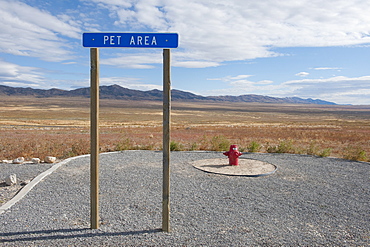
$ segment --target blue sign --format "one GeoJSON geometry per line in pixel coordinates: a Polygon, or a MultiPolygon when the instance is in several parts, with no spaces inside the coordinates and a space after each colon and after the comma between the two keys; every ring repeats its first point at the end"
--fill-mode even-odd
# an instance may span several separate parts
{"type": "Polygon", "coordinates": [[[94,48],[105,47],[105,48],[112,47],[141,48],[178,48],[178,40],[179,38],[177,33],[83,33],[83,47],[90,47],[94,48]]]}

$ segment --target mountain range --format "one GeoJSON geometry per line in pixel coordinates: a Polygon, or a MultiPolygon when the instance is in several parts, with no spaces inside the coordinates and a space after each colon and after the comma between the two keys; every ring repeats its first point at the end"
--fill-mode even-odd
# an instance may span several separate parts
{"type": "MultiPolygon", "coordinates": [[[[251,95],[229,96],[204,96],[198,95],[188,92],[173,89],[171,92],[171,97],[172,101],[177,101],[198,102],[202,101],[217,102],[247,102],[270,103],[277,103],[282,104],[286,103],[293,104],[309,104],[332,105],[336,105],[335,103],[317,99],[304,99],[296,97],[289,97],[281,98],[257,95],[249,94],[251,95]]],[[[34,89],[29,87],[25,88],[0,85],[0,96],[31,96],[40,98],[51,97],[83,97],[90,98],[90,87],[71,90],[63,90],[54,88],[45,90],[43,89],[34,89]]],[[[137,100],[148,100],[159,101],[163,100],[162,91],[156,89],[154,90],[146,91],[134,90],[122,87],[118,85],[111,85],[109,86],[100,86],[100,98],[103,99],[137,100]]]]}

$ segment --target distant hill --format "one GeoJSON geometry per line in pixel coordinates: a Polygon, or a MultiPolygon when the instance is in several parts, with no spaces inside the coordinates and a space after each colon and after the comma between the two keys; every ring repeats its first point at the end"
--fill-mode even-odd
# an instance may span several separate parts
{"type": "MultiPolygon", "coordinates": [[[[294,97],[279,98],[266,96],[254,95],[226,96],[203,96],[183,91],[173,89],[171,92],[171,97],[173,101],[182,101],[195,102],[199,101],[228,102],[247,102],[270,103],[275,103],[306,104],[335,105],[335,103],[317,99],[305,99],[294,97]]],[[[73,90],[50,89],[46,90],[40,89],[24,88],[12,87],[0,85],[0,95],[15,96],[31,96],[40,98],[51,97],[83,97],[90,98],[90,88],[81,88],[73,90]]],[[[154,90],[146,91],[134,90],[122,87],[118,85],[112,85],[108,86],[100,86],[100,99],[141,100],[151,100],[158,101],[162,100],[162,91],[156,89],[154,90]]]]}

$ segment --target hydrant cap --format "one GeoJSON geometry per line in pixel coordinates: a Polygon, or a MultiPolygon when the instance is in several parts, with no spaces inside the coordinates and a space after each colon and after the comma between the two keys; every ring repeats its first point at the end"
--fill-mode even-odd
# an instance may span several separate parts
{"type": "Polygon", "coordinates": [[[238,146],[236,145],[231,145],[230,148],[229,152],[230,151],[238,151],[238,146]]]}

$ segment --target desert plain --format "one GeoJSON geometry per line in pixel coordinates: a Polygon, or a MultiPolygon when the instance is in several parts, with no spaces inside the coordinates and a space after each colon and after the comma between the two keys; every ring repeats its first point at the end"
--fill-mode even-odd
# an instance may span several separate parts
{"type": "MultiPolygon", "coordinates": [[[[370,161],[370,106],[337,105],[287,104],[216,102],[176,102],[172,103],[171,120],[171,151],[190,150],[203,150],[226,151],[229,144],[237,144],[242,152],[281,152],[334,157],[364,161],[370,161]]],[[[2,96],[0,104],[0,159],[14,159],[21,156],[27,159],[52,155],[60,159],[90,153],[90,99],[73,97],[49,98],[2,96]]],[[[133,101],[100,99],[100,151],[105,152],[131,149],[152,150],[162,150],[162,101],[133,101]]]]}

